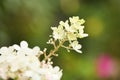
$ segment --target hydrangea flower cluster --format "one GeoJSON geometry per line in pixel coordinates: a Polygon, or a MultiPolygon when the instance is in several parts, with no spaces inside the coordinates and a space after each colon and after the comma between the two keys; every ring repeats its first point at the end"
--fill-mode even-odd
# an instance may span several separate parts
{"type": "Polygon", "coordinates": [[[4,47],[0,48],[0,76],[3,80],[7,80],[11,79],[16,80],[60,80],[60,79],[62,75],[62,70],[57,66],[53,67],[51,63],[51,62],[48,61],[47,64],[44,60],[40,62],[38,57],[42,54],[44,53],[40,50],[39,46],[38,48],[37,46],[32,49],[28,47],[28,45],[26,41],[22,41],[20,44],[20,46],[15,44],[15,45],[8,47],[4,47]]]}
{"type": "Polygon", "coordinates": [[[88,34],[84,33],[84,27],[83,25],[85,21],[83,19],[79,19],[78,15],[77,17],[70,17],[69,20],[64,21],[66,22],[60,21],[58,27],[51,27],[51,28],[53,31],[52,35],[49,36],[51,37],[47,43],[50,44],[52,44],[54,48],[49,51],[47,51],[47,47],[46,49],[45,47],[43,51],[37,46],[33,48],[29,48],[28,45],[29,44],[25,41],[22,41],[20,44],[20,46],[16,44],[12,45],[14,46],[4,47],[0,48],[0,78],[3,80],[10,80],[8,79],[17,80],[60,80],[62,76],[62,70],[57,66],[53,67],[52,64],[53,63],[51,60],[53,55],[54,56],[58,56],[58,54],[56,53],[59,48],[62,47],[68,50],[68,51],[73,50],[74,50],[79,53],[82,53],[81,48],[82,47],[80,43],[79,45],[78,38],[83,38],[88,36],[88,34]],[[42,61],[41,59],[41,54],[43,57],[42,61]]]}
{"type": "Polygon", "coordinates": [[[77,16],[75,17],[70,17],[69,20],[64,21],[66,22],[60,21],[60,22],[58,26],[59,27],[51,27],[52,31],[53,29],[53,34],[50,36],[52,37],[49,42],[51,44],[57,40],[59,40],[60,44],[62,42],[67,42],[68,40],[69,44],[70,45],[65,46],[62,44],[61,46],[67,49],[68,51],[72,49],[73,50],[74,50],[79,53],[82,53],[82,51],[80,50],[82,46],[80,45],[77,39],[79,38],[83,38],[88,36],[88,34],[84,33],[84,29],[83,31],[84,28],[83,23],[84,25],[85,21],[84,19],[79,19],[79,17],[77,16]]]}

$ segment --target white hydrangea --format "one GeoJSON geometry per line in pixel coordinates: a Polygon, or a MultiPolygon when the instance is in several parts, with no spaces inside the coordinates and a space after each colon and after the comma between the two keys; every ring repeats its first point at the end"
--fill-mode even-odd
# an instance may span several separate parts
{"type": "Polygon", "coordinates": [[[86,37],[89,35],[85,33],[84,32],[83,28],[84,29],[83,23],[84,25],[85,21],[84,19],[79,19],[79,17],[77,16],[75,17],[70,18],[72,17],[70,17],[68,22],[68,20],[64,21],[66,22],[60,21],[58,28],[56,27],[52,27],[53,33],[53,38],[57,39],[61,39],[68,38],[68,40],[74,40],[75,38],[76,37],[77,38],[81,38],[86,37]],[[76,36],[74,37],[72,38],[74,39],[69,38],[70,35],[74,36],[72,35],[76,36]]]}
{"type": "MultiPolygon", "coordinates": [[[[59,27],[52,27],[53,33],[52,35],[53,39],[63,42],[61,41],[65,41],[64,40],[68,41],[71,46],[71,48],[66,47],[64,47],[68,49],[67,50],[72,48],[72,50],[74,50],[78,52],[79,53],[83,52],[81,50],[80,52],[81,46],[78,42],[77,39],[79,38],[83,38],[88,36],[88,34],[84,33],[84,28],[83,23],[84,25],[85,21],[84,19],[79,19],[79,17],[77,16],[75,17],[70,17],[69,20],[64,21],[66,22],[60,21],[60,22],[58,26],[59,27]]],[[[49,42],[50,44],[50,41],[49,42]]]]}
{"type": "Polygon", "coordinates": [[[26,41],[22,41],[20,44],[20,46],[15,44],[15,45],[8,47],[4,47],[0,48],[0,78],[4,79],[5,80],[9,78],[15,79],[16,78],[18,80],[60,80],[62,75],[62,71],[60,70],[58,66],[54,67],[50,64],[52,62],[48,61],[47,63],[43,61],[41,62],[40,62],[38,57],[40,56],[37,56],[43,54],[43,53],[40,49],[39,47],[30,48],[28,47],[28,43],[26,41]]]}

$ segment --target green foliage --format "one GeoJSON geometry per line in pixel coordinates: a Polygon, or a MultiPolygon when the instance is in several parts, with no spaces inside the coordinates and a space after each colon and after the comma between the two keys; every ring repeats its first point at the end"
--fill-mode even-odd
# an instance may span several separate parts
{"type": "MultiPolygon", "coordinates": [[[[85,39],[85,42],[84,39],[79,43],[85,44],[82,46],[84,47],[82,55],[74,54],[70,58],[72,51],[71,53],[60,56],[59,61],[55,61],[57,65],[58,64],[62,64],[63,69],[63,80],[83,80],[90,76],[92,77],[96,77],[95,73],[94,72],[94,61],[95,57],[102,53],[108,53],[114,57],[115,57],[119,58],[120,56],[119,52],[120,38],[120,25],[119,21],[120,15],[120,7],[119,9],[120,1],[118,0],[67,0],[0,0],[0,46],[6,45],[10,45],[14,43],[18,43],[22,40],[25,40],[29,42],[31,46],[39,45],[43,50],[43,47],[50,47],[45,44],[49,38],[50,30],[51,25],[56,26],[57,26],[59,20],[66,20],[68,17],[76,15],[81,17],[79,18],[85,18],[86,22],[85,24],[87,33],[89,34],[89,38],[85,39]]],[[[66,53],[66,51],[65,51],[59,53],[66,53]]]]}

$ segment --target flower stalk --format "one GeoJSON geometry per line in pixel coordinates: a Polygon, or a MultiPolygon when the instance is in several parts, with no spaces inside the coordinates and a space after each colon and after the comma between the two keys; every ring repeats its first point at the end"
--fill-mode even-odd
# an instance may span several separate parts
{"type": "Polygon", "coordinates": [[[50,40],[46,43],[51,44],[54,46],[54,49],[50,51],[48,55],[47,56],[45,51],[44,55],[45,53],[44,57],[45,57],[44,59],[45,61],[50,58],[52,57],[50,56],[56,56],[56,51],[61,47],[65,48],[65,50],[66,48],[69,53],[71,51],[69,50],[74,50],[79,53],[82,53],[82,51],[80,50],[82,46],[79,43],[77,39],[79,38],[83,38],[88,36],[88,34],[84,33],[84,27],[83,25],[85,21],[83,20],[85,19],[79,19],[78,15],[77,17],[73,17],[71,18],[70,16],[69,20],[64,21],[66,22],[60,21],[60,22],[58,26],[59,27],[51,27],[51,28],[53,31],[52,35],[49,36],[51,37],[50,40]],[[65,43],[63,42],[68,42],[69,44],[67,46],[63,44],[65,43]],[[57,40],[59,42],[57,46],[56,45],[57,40]]]}
{"type": "Polygon", "coordinates": [[[53,47],[54,45],[54,49],[50,51],[50,53],[46,56],[45,56],[44,60],[46,61],[47,60],[52,56],[57,56],[56,52],[57,52],[59,48],[63,45],[66,40],[59,41],[59,44],[56,46],[54,41],[53,47]]]}

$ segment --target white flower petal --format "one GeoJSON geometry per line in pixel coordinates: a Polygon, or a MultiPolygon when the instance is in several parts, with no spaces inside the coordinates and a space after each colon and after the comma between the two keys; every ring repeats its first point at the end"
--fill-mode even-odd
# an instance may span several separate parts
{"type": "Polygon", "coordinates": [[[79,53],[83,53],[82,52],[80,49],[83,47],[79,44],[78,45],[78,41],[73,41],[71,44],[71,45],[73,49],[74,50],[79,53]]]}
{"type": "Polygon", "coordinates": [[[14,49],[19,50],[20,50],[20,46],[19,46],[15,44],[13,45],[14,49]]]}
{"type": "Polygon", "coordinates": [[[27,48],[28,47],[28,43],[26,41],[22,41],[20,44],[21,48],[27,48]]]}

